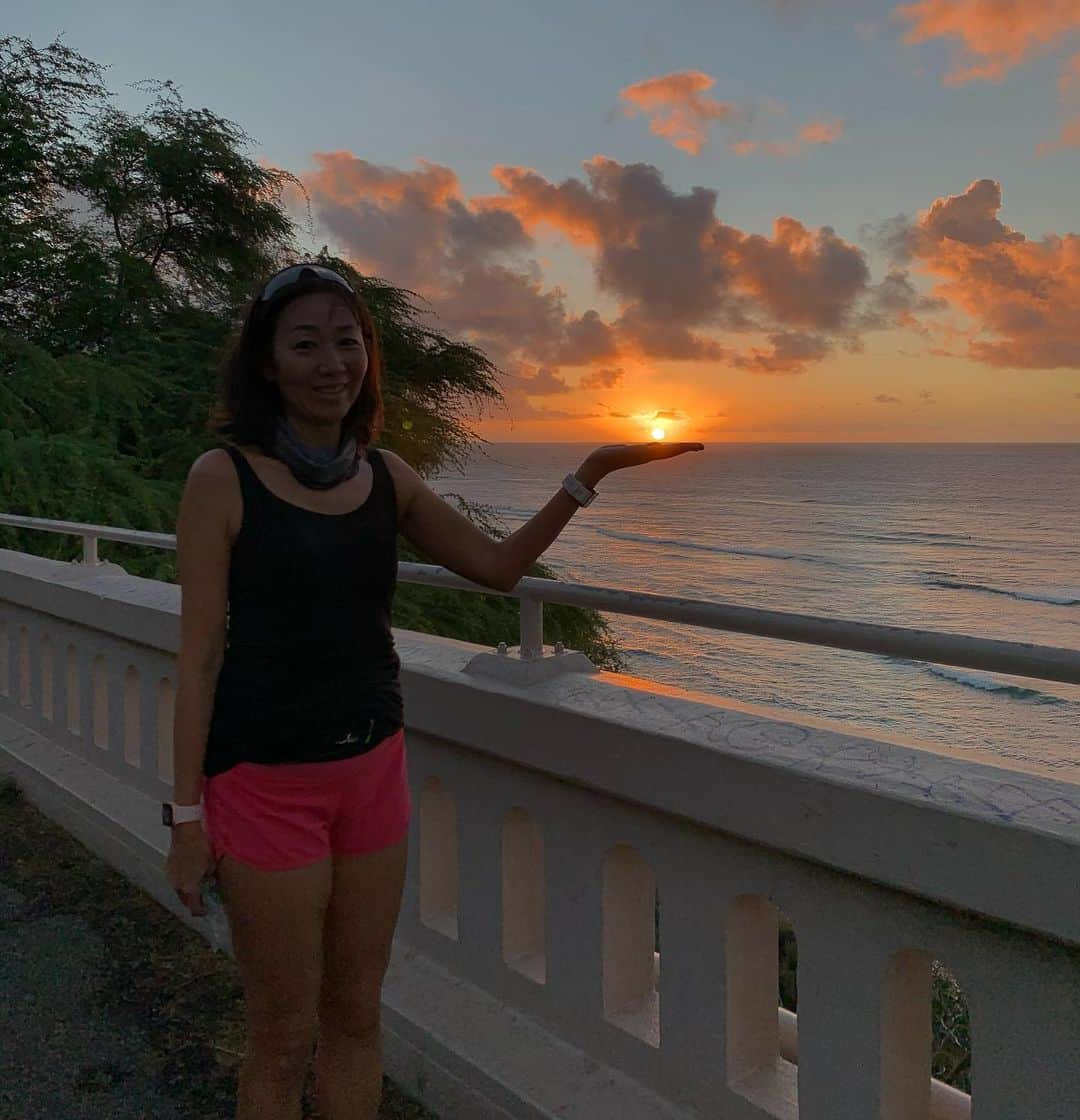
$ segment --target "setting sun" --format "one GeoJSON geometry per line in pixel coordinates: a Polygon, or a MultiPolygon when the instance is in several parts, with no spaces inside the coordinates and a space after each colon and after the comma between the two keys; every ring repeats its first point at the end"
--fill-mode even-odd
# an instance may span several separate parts
{"type": "Polygon", "coordinates": [[[651,433],[653,439],[658,441],[664,439],[665,435],[664,429],[660,427],[654,427],[651,433]]]}

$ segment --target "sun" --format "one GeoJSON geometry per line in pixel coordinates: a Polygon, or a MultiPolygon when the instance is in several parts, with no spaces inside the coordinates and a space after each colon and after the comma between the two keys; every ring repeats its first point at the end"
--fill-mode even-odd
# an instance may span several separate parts
{"type": "Polygon", "coordinates": [[[664,439],[665,435],[665,430],[661,427],[658,426],[653,428],[651,434],[653,439],[659,441],[664,439]]]}

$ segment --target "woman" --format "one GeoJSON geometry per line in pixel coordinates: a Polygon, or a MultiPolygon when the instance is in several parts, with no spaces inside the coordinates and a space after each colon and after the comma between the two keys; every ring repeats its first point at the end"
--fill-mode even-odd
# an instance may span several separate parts
{"type": "Polygon", "coordinates": [[[313,1044],[318,1104],[327,1120],[375,1118],[381,1092],[380,995],[403,889],[409,812],[399,668],[390,628],[398,530],[436,562],[485,586],[510,590],[610,471],[703,448],[701,444],[612,445],[593,451],[539,513],[505,540],[494,541],[433,492],[402,458],[371,446],[381,418],[381,351],[371,314],[349,283],[331,269],[300,263],[272,276],[252,303],[226,368],[216,429],[227,444],[202,455],[190,469],[178,516],[177,541],[182,603],[174,743],[174,800],[162,808],[172,833],[166,874],[192,914],[205,914],[199,883],[214,872],[221,886],[245,998],[248,1042],[238,1085],[238,1120],[296,1120],[313,1044]]]}

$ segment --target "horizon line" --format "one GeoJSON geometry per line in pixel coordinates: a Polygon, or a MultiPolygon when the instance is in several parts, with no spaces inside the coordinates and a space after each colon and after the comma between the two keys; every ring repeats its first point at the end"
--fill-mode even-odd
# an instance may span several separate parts
{"type": "MultiPolygon", "coordinates": [[[[776,446],[1057,446],[1065,447],[1080,446],[1080,439],[1072,440],[932,440],[911,441],[865,440],[699,440],[622,441],[626,443],[643,442],[677,443],[690,442],[718,446],[740,446],[753,445],[776,446]]],[[[595,445],[597,440],[526,440],[492,439],[480,436],[479,440],[485,443],[518,444],[525,446],[537,446],[560,445],[572,446],[595,445]]]]}

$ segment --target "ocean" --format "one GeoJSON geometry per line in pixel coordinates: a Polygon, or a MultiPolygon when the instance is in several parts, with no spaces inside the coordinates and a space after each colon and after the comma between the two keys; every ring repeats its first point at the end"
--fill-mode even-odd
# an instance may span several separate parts
{"type": "MultiPolygon", "coordinates": [[[[614,473],[600,482],[598,499],[574,518],[543,558],[566,580],[777,610],[1080,649],[1080,445],[714,444],[699,452],[614,473]]],[[[622,649],[628,673],[701,693],[833,721],[872,735],[1080,782],[1080,687],[609,614],[605,616],[622,649]]],[[[542,507],[594,444],[489,444],[474,455],[463,473],[449,472],[431,480],[434,489],[491,507],[512,530],[542,507]]]]}

